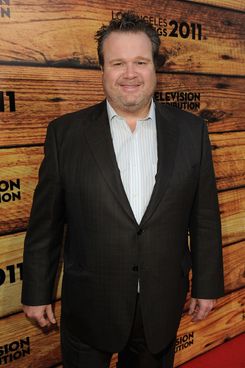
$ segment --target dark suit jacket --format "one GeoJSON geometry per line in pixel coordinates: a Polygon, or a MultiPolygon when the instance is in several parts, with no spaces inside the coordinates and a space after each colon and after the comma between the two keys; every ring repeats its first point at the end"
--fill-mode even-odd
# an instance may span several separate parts
{"type": "Polygon", "coordinates": [[[134,315],[138,278],[140,282],[142,312],[147,342],[152,352],[158,352],[174,337],[178,326],[189,285],[188,274],[191,267],[193,272],[192,296],[200,298],[215,298],[223,295],[223,279],[220,222],[216,188],[207,128],[202,120],[191,114],[156,103],[157,140],[158,144],[158,168],[155,185],[151,199],[140,225],[135,220],[123,187],[113,148],[105,101],[95,106],[60,117],[49,125],[45,146],[45,157],[40,169],[39,181],[35,193],[28,231],[26,237],[24,257],[24,273],[22,303],[29,305],[50,304],[58,264],[63,226],[67,222],[67,230],[64,253],[64,273],[62,295],[62,316],[65,326],[84,342],[97,348],[109,351],[120,351],[127,342],[134,315]],[[188,247],[188,232],[190,232],[191,252],[188,247]]]}

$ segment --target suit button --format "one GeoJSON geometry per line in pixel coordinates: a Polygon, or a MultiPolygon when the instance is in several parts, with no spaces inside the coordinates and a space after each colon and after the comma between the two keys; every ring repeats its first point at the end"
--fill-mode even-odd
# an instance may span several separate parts
{"type": "Polygon", "coordinates": [[[140,228],[137,233],[137,235],[141,235],[144,231],[142,228],[140,228]]]}
{"type": "Polygon", "coordinates": [[[138,272],[138,267],[139,266],[135,265],[132,267],[132,271],[137,272],[138,272]]]}

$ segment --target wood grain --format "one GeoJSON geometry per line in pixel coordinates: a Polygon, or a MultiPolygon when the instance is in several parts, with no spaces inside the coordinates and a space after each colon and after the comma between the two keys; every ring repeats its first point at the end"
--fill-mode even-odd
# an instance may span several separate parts
{"type": "Polygon", "coordinates": [[[10,146],[30,144],[38,144],[43,143],[48,123],[55,118],[66,113],[80,109],[99,102],[104,98],[101,82],[101,73],[97,71],[91,71],[71,69],[35,68],[0,66],[0,82],[1,90],[6,91],[15,91],[16,107],[16,112],[7,112],[7,105],[5,112],[0,113],[0,127],[1,131],[0,146],[10,146]]]}
{"type": "Polygon", "coordinates": [[[52,66],[83,67],[89,68],[98,66],[97,61],[96,46],[93,38],[95,33],[100,26],[107,23],[112,17],[112,12],[116,13],[125,9],[137,11],[143,16],[152,16],[157,28],[163,29],[158,26],[160,16],[162,20],[161,25],[166,21],[167,25],[166,29],[167,37],[161,36],[162,42],[161,52],[163,57],[163,65],[161,69],[167,71],[184,71],[201,73],[235,74],[244,75],[244,52],[243,54],[245,14],[226,9],[210,7],[205,5],[189,2],[158,0],[151,2],[150,8],[148,0],[126,0],[122,3],[111,0],[83,1],[68,1],[64,3],[41,0],[34,6],[31,0],[23,2],[17,0],[11,4],[11,18],[3,18],[4,27],[1,32],[0,41],[0,63],[10,64],[52,66]],[[179,36],[180,32],[177,30],[176,37],[169,37],[174,25],[168,25],[171,20],[176,22],[178,30],[181,22],[197,24],[202,24],[202,41],[196,40],[191,37],[183,38],[179,36]]]}
{"type": "Polygon", "coordinates": [[[0,266],[2,277],[1,276],[0,297],[1,302],[0,307],[0,317],[15,313],[21,310],[21,305],[20,301],[21,297],[21,293],[22,277],[20,269],[17,265],[21,265],[23,261],[23,248],[24,234],[23,233],[19,234],[15,234],[8,236],[0,237],[0,260],[1,258],[0,266]],[[6,268],[10,266],[14,267],[14,281],[13,278],[10,282],[10,273],[6,268]],[[3,272],[5,275],[5,280],[3,284],[3,272]]]}
{"type": "Polygon", "coordinates": [[[245,134],[242,132],[233,132],[235,133],[210,134],[210,140],[212,148],[212,154],[218,190],[221,190],[235,188],[244,185],[245,181],[245,134]]]}
{"type": "Polygon", "coordinates": [[[21,198],[20,200],[16,199],[15,201],[3,202],[3,196],[7,194],[13,195],[11,191],[5,192],[1,191],[0,222],[0,233],[18,231],[22,230],[26,228],[32,201],[33,194],[37,181],[38,171],[43,155],[43,147],[29,147],[25,148],[11,149],[1,150],[1,159],[0,163],[1,179],[9,183],[9,180],[17,181],[15,179],[20,179],[20,190],[13,190],[14,194],[20,192],[21,198]]]}
{"type": "Polygon", "coordinates": [[[244,288],[245,286],[245,241],[243,241],[223,248],[224,275],[225,283],[225,292],[227,293],[231,292],[240,288],[244,288]]]}
{"type": "MultiPolygon", "coordinates": [[[[101,81],[101,71],[59,68],[61,69],[5,66],[0,66],[0,91],[15,91],[16,112],[8,112],[7,100],[5,97],[5,112],[0,112],[0,147],[43,143],[47,125],[53,119],[65,113],[84,108],[101,101],[104,97],[101,81]]],[[[243,107],[245,103],[244,90],[244,80],[240,78],[177,74],[159,73],[156,97],[161,102],[166,104],[168,96],[173,103],[177,97],[171,98],[171,92],[200,93],[200,109],[192,112],[203,117],[208,123],[210,132],[240,131],[244,129],[245,111],[243,107]]]]}
{"type": "Polygon", "coordinates": [[[234,10],[236,10],[245,11],[245,4],[243,0],[199,0],[195,1],[191,0],[186,0],[186,1],[198,3],[203,4],[213,5],[215,6],[227,8],[234,10]]]}
{"type": "MultiPolygon", "coordinates": [[[[177,345],[176,350],[175,366],[179,365],[203,352],[207,351],[229,339],[243,332],[244,326],[243,316],[244,306],[245,290],[243,289],[232,293],[220,299],[219,300],[215,309],[206,320],[198,323],[191,323],[189,315],[183,315],[178,333],[179,338],[184,336],[190,333],[194,335],[193,344],[181,350],[182,344],[177,345]]],[[[0,327],[1,331],[5,331],[5,334],[0,336],[0,346],[2,346],[29,337],[31,354],[5,365],[6,368],[25,368],[29,366],[33,368],[47,368],[61,361],[59,346],[59,335],[58,330],[44,333],[37,327],[25,318],[22,312],[0,320],[0,327]]],[[[60,315],[60,302],[56,302],[55,313],[58,319],[60,315]]],[[[110,368],[116,368],[116,362],[117,358],[115,354],[110,368]]]]}
{"type": "Polygon", "coordinates": [[[242,187],[240,189],[229,191],[219,193],[219,204],[221,216],[222,228],[222,241],[223,245],[227,245],[235,243],[239,241],[244,240],[245,218],[245,191],[242,187]]]}
{"type": "MultiPolygon", "coordinates": [[[[158,82],[155,96],[160,100],[162,98],[167,98],[166,94],[167,92],[171,103],[177,99],[172,97],[168,92],[185,92],[200,93],[200,106],[199,110],[187,110],[203,118],[208,124],[209,132],[213,133],[217,132],[236,131],[245,130],[245,126],[244,122],[245,118],[245,111],[243,106],[245,105],[244,88],[244,80],[241,78],[210,76],[190,74],[169,74],[158,74],[158,82]]],[[[162,103],[166,103],[168,101],[162,101],[162,103]]]]}
{"type": "MultiPolygon", "coordinates": [[[[23,248],[25,233],[18,233],[0,237],[0,298],[1,301],[0,306],[0,318],[20,311],[22,308],[21,299],[22,277],[21,271],[23,262],[23,248]],[[5,281],[4,278],[4,273],[5,275],[5,281]]],[[[56,299],[59,299],[61,296],[61,291],[62,271],[60,265],[57,277],[58,281],[59,280],[57,289],[56,290],[56,299]]]]}

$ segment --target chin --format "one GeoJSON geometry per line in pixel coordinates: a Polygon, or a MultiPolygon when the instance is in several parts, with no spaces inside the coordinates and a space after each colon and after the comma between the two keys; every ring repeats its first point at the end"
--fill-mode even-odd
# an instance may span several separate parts
{"type": "Polygon", "coordinates": [[[143,101],[140,99],[134,97],[130,98],[130,97],[127,99],[122,100],[122,104],[125,106],[136,106],[141,105],[143,101]]]}

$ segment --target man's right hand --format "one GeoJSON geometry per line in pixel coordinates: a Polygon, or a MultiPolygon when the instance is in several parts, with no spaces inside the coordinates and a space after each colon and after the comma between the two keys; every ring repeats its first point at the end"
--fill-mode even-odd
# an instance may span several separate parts
{"type": "Polygon", "coordinates": [[[40,327],[44,327],[49,326],[52,324],[56,324],[56,321],[51,304],[47,305],[35,306],[31,306],[23,305],[23,310],[27,318],[29,318],[32,320],[36,321],[39,325],[40,327]]]}

